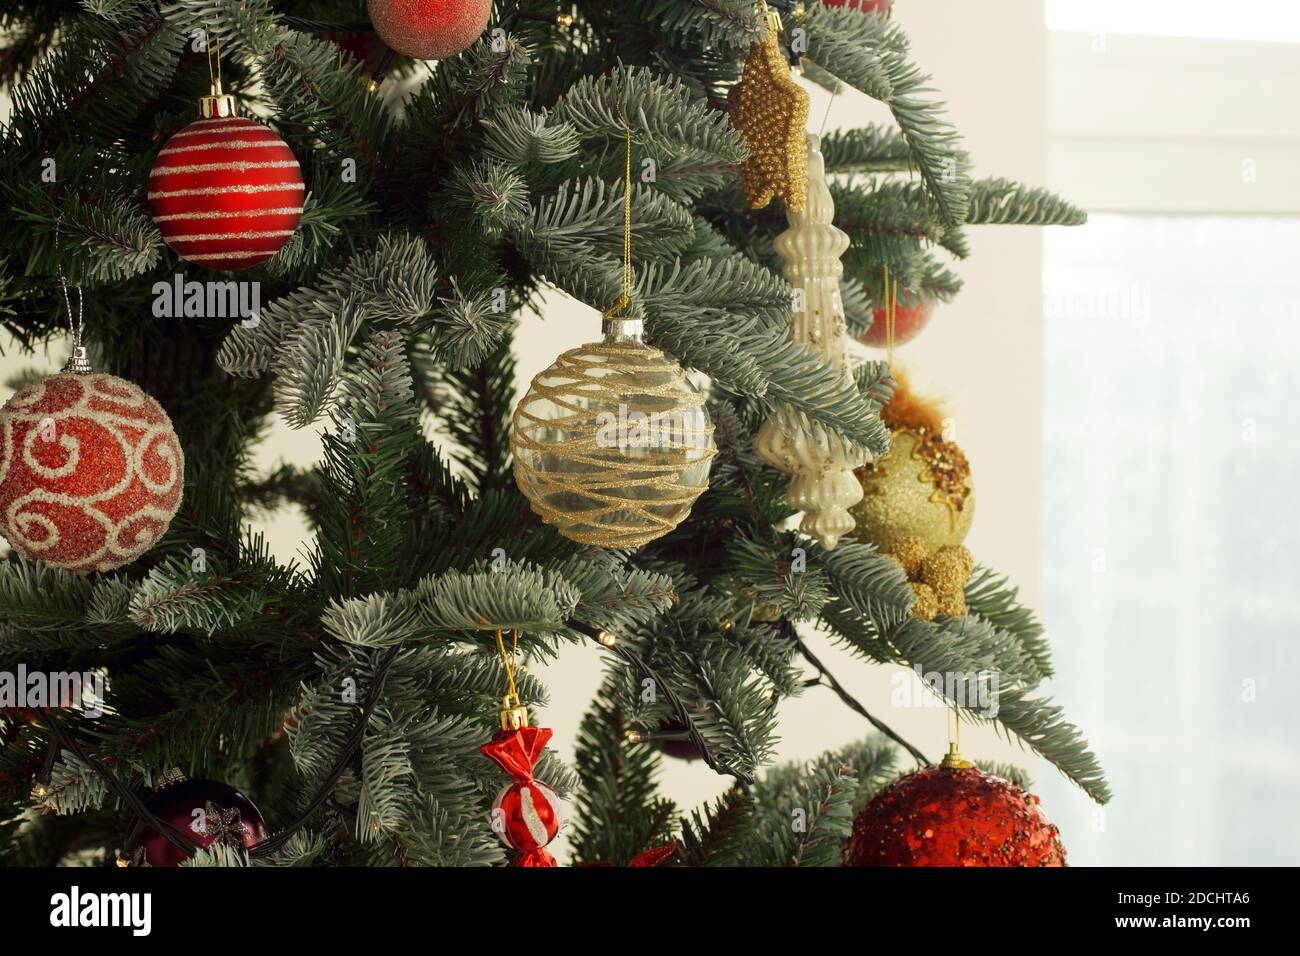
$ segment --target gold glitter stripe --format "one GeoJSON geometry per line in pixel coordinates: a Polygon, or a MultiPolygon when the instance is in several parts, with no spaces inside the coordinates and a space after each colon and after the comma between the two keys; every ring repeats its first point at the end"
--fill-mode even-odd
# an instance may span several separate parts
{"type": "Polygon", "coordinates": [[[240,193],[249,194],[296,190],[305,192],[305,183],[286,183],[284,184],[264,184],[234,185],[226,187],[203,187],[174,190],[152,191],[147,194],[148,200],[186,196],[202,196],[225,195],[229,193],[240,193]]]}
{"type": "Polygon", "coordinates": [[[230,259],[244,259],[257,257],[268,258],[274,255],[274,251],[257,251],[238,250],[225,252],[205,254],[185,254],[184,258],[188,261],[193,262],[218,261],[230,259]]]}
{"type": "Polygon", "coordinates": [[[199,152],[199,151],[220,149],[287,148],[283,141],[271,134],[269,138],[258,140],[238,140],[234,141],[226,140],[202,144],[185,145],[165,148],[158,153],[159,158],[170,154],[199,152]]]}
{"type": "Polygon", "coordinates": [[[295,159],[277,161],[257,162],[240,161],[225,163],[215,163],[180,166],[154,167],[151,171],[151,178],[175,174],[214,171],[244,171],[256,169],[301,168],[295,159]]]}
{"type": "Polygon", "coordinates": [[[303,210],[302,206],[282,207],[244,211],[214,211],[181,213],[152,217],[155,223],[165,222],[186,219],[217,219],[265,216],[272,215],[301,214],[303,210]]]}
{"type": "Polygon", "coordinates": [[[534,379],[526,396],[515,408],[510,438],[516,481],[534,511],[572,540],[614,548],[637,547],[670,531],[685,517],[672,512],[689,507],[708,487],[707,477],[700,485],[686,483],[684,472],[708,462],[716,453],[712,425],[705,416],[703,395],[682,389],[685,371],[656,350],[594,344],[568,351],[534,379]],[[631,454],[625,447],[602,445],[602,414],[617,415],[621,406],[627,413],[662,414],[671,425],[667,435],[631,454]],[[547,402],[562,412],[557,416],[537,413],[532,407],[547,402]],[[545,455],[549,464],[540,470],[530,464],[531,452],[545,455]]]}
{"type": "Polygon", "coordinates": [[[206,233],[174,234],[166,237],[169,244],[180,242],[205,241],[236,239],[258,239],[288,236],[293,235],[294,230],[270,230],[266,231],[250,231],[219,233],[206,233]]]}

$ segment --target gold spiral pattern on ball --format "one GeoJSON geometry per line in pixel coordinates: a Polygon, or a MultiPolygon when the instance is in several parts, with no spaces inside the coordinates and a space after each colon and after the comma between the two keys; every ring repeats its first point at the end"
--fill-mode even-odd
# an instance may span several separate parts
{"type": "Polygon", "coordinates": [[[538,375],[515,410],[510,441],[517,485],[537,514],[571,540],[613,548],[634,548],[667,534],[688,515],[692,504],[707,487],[708,466],[716,450],[703,396],[689,383],[682,367],[646,345],[591,344],[563,353],[550,368],[538,375]],[[628,440],[641,416],[650,422],[649,440],[638,443],[628,440]]]}

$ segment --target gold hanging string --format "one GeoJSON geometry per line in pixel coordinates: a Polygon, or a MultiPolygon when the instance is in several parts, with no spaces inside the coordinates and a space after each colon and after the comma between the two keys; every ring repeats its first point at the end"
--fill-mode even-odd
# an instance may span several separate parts
{"type": "MultiPolygon", "coordinates": [[[[75,320],[70,301],[66,279],[61,262],[56,262],[66,310],[69,331],[73,341],[74,354],[81,345],[84,311],[84,299],[82,287],[79,282],[76,286],[78,297],[78,307],[75,320]]],[[[59,250],[62,219],[61,215],[56,219],[55,242],[56,259],[59,250]]]]}
{"type": "Polygon", "coordinates": [[[515,705],[520,703],[517,691],[516,680],[519,629],[514,629],[512,648],[508,655],[506,651],[502,629],[497,629],[496,633],[498,645],[508,680],[508,697],[515,705]]]}
{"type": "Polygon", "coordinates": [[[622,293],[615,305],[603,313],[603,319],[619,318],[623,317],[623,310],[631,304],[632,290],[631,227],[632,197],[632,136],[629,122],[620,103],[616,107],[617,114],[625,129],[625,152],[623,257],[622,293]]]}
{"type": "Polygon", "coordinates": [[[214,92],[221,91],[222,85],[220,50],[220,40],[219,35],[215,41],[215,70],[214,66],[214,43],[209,36],[209,32],[205,23],[204,29],[205,49],[211,84],[214,92]]]}
{"type": "Polygon", "coordinates": [[[887,366],[892,369],[896,324],[896,312],[897,278],[893,280],[891,290],[891,277],[888,264],[884,264],[883,269],[884,303],[885,341],[887,353],[887,366]]]}

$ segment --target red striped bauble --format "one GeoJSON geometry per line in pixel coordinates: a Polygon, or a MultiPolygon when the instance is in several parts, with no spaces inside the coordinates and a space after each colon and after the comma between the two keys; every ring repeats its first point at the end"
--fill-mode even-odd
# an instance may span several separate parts
{"type": "Polygon", "coordinates": [[[210,115],[189,125],[168,140],[151,168],[148,195],[150,213],[168,245],[187,262],[214,269],[239,270],[257,266],[272,257],[292,237],[302,215],[305,186],[300,166],[287,144],[272,131],[250,119],[233,115],[233,106],[227,115],[210,115]]]}

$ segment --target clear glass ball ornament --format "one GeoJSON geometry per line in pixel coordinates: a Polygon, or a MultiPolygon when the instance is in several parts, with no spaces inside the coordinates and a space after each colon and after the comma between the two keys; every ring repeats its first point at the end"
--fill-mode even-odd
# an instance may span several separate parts
{"type": "Polygon", "coordinates": [[[689,381],[680,365],[640,339],[640,321],[619,320],[608,323],[605,340],[567,351],[535,379],[514,412],[511,439],[516,483],[536,513],[570,540],[613,548],[634,548],[667,534],[687,517],[695,500],[707,489],[710,464],[715,452],[713,429],[702,395],[689,381]]]}

